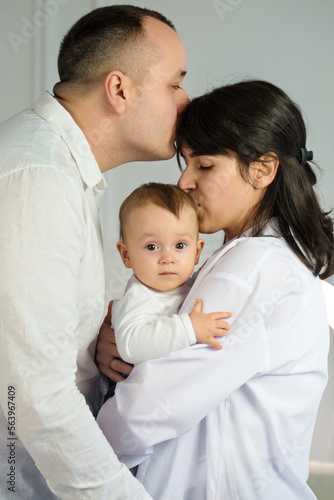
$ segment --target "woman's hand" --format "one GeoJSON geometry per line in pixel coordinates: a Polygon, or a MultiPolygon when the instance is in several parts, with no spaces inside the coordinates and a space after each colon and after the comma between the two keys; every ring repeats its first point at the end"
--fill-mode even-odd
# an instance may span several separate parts
{"type": "Polygon", "coordinates": [[[112,301],[111,301],[108,308],[108,313],[101,327],[96,348],[96,360],[99,370],[105,375],[115,382],[119,382],[125,379],[122,373],[127,375],[131,373],[133,366],[123,361],[120,357],[116,344],[114,331],[111,327],[111,313],[112,301]]]}

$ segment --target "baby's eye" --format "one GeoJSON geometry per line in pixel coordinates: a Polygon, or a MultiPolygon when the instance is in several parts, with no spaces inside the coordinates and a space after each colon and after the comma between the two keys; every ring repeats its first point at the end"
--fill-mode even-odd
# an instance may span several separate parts
{"type": "Polygon", "coordinates": [[[176,244],[176,248],[179,249],[184,249],[186,247],[186,243],[182,242],[180,242],[176,244]]]}
{"type": "Polygon", "coordinates": [[[158,247],[157,245],[153,244],[148,244],[145,248],[149,249],[147,250],[153,251],[157,249],[158,247]]]}

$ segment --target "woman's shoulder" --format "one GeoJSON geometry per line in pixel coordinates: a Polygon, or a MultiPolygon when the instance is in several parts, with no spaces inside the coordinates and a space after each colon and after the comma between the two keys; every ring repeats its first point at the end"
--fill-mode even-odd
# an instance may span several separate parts
{"type": "Polygon", "coordinates": [[[230,260],[242,261],[246,260],[249,262],[256,261],[266,254],[276,251],[285,252],[288,250],[284,239],[280,237],[271,235],[262,235],[258,236],[242,236],[231,241],[225,244],[214,253],[217,261],[225,260],[229,259],[230,260]]]}
{"type": "Polygon", "coordinates": [[[265,234],[257,237],[242,237],[235,240],[231,246],[223,248],[216,256],[216,263],[212,270],[215,273],[225,273],[236,276],[250,283],[258,280],[259,276],[269,277],[273,278],[291,273],[307,274],[311,276],[312,274],[288,246],[281,236],[265,234]]]}

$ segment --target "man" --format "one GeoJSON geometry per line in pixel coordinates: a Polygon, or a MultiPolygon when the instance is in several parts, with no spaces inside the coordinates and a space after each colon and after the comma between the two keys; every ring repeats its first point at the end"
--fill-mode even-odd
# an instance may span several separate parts
{"type": "Polygon", "coordinates": [[[150,498],[141,485],[117,459],[94,419],[101,403],[102,395],[99,373],[94,360],[97,333],[105,315],[103,253],[98,211],[105,186],[102,173],[126,162],[169,159],[174,155],[174,129],[177,116],[188,99],[181,85],[186,71],[184,49],[170,21],[156,12],[131,6],[111,6],[92,11],[77,22],[66,35],[61,46],[58,62],[60,81],[54,88],[54,97],[46,92],[35,104],[33,110],[27,110],[0,125],[0,195],[2,202],[0,218],[0,254],[2,265],[0,289],[1,369],[1,498],[32,499],[146,499],[150,498]]]}

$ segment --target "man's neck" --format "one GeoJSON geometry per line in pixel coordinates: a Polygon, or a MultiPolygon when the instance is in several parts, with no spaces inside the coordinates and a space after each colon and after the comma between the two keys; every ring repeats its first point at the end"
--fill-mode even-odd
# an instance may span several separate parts
{"type": "Polygon", "coordinates": [[[100,106],[95,100],[84,99],[79,103],[79,102],[64,98],[59,95],[54,95],[54,98],[66,109],[85,136],[92,152],[102,173],[114,168],[128,161],[124,154],[127,148],[120,147],[120,141],[117,137],[117,131],[113,129],[112,118],[105,113],[100,112],[100,106]]]}

